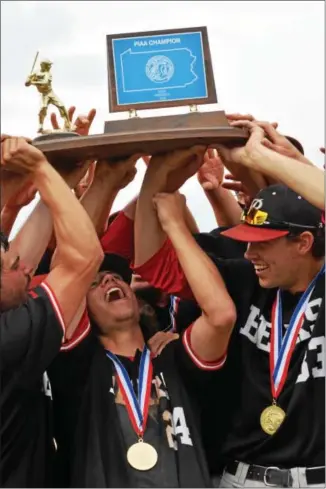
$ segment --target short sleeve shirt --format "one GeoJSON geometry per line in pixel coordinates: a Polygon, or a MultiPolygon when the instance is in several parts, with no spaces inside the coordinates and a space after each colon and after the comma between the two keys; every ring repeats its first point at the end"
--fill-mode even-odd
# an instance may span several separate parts
{"type": "Polygon", "coordinates": [[[29,297],[24,304],[14,309],[1,313],[0,324],[0,432],[1,439],[0,478],[0,487],[41,487],[49,483],[51,454],[53,450],[53,442],[51,433],[50,404],[50,391],[46,378],[43,374],[60,349],[64,332],[64,324],[60,309],[53,293],[45,283],[31,291],[29,297]]]}

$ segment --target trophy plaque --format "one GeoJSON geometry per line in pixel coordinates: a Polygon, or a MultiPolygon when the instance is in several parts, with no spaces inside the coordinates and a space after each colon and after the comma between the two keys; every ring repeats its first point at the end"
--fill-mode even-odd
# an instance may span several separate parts
{"type": "Polygon", "coordinates": [[[224,111],[202,112],[198,111],[198,105],[215,104],[217,99],[207,32],[206,27],[200,27],[113,35],[107,35],[108,88],[109,108],[110,113],[123,112],[130,115],[123,120],[105,121],[104,134],[81,137],[62,138],[35,142],[36,146],[45,153],[49,161],[53,162],[59,158],[65,161],[76,161],[102,158],[119,159],[138,153],[150,155],[185,148],[199,144],[213,147],[217,144],[242,145],[248,138],[248,131],[230,126],[226,117],[224,111]],[[160,115],[160,108],[189,106],[189,113],[177,115],[160,115]],[[144,109],[157,109],[157,116],[141,117],[137,113],[144,109]]]}

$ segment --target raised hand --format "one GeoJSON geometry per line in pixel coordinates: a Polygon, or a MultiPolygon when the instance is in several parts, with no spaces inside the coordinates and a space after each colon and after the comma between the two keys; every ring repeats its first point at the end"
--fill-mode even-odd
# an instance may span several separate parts
{"type": "Polygon", "coordinates": [[[226,174],[225,176],[225,180],[222,184],[222,187],[228,190],[231,190],[235,192],[237,196],[238,203],[243,205],[247,207],[248,206],[249,206],[252,200],[250,193],[242,181],[238,180],[236,177],[231,174],[226,174]]]}
{"type": "Polygon", "coordinates": [[[84,194],[91,184],[93,180],[96,168],[96,161],[93,161],[89,166],[89,167],[85,175],[81,180],[76,186],[74,189],[76,197],[79,199],[81,198],[83,194],[84,194]]]}
{"type": "MultiPolygon", "coordinates": [[[[244,121],[257,122],[257,120],[253,115],[249,114],[231,113],[233,114],[226,114],[227,120],[228,118],[229,123],[234,122],[240,121],[244,121]]],[[[278,123],[276,122],[274,122],[270,124],[276,129],[278,127],[278,123]]]]}
{"type": "Polygon", "coordinates": [[[33,172],[37,171],[42,164],[47,163],[47,161],[43,153],[38,149],[30,144],[28,139],[20,137],[12,137],[4,140],[1,144],[1,167],[10,170],[20,173],[33,172]]]}
{"type": "Polygon", "coordinates": [[[136,175],[137,171],[136,164],[138,160],[142,155],[136,154],[117,162],[112,162],[109,160],[101,160],[97,162],[95,174],[94,178],[99,179],[109,179],[114,189],[118,191],[126,187],[130,183],[132,182],[136,175]]]}
{"type": "Polygon", "coordinates": [[[204,190],[211,190],[219,188],[219,187],[223,181],[224,173],[224,167],[223,163],[215,149],[208,149],[204,156],[204,162],[198,171],[197,176],[198,180],[200,184],[204,190]]]}
{"type": "MultiPolygon", "coordinates": [[[[76,119],[72,124],[72,131],[76,132],[81,136],[88,136],[91,126],[96,114],[96,109],[92,108],[87,115],[79,115],[76,119]]],[[[53,129],[57,130],[61,129],[58,122],[57,118],[56,113],[51,113],[51,122],[53,129]]],[[[68,110],[68,114],[70,122],[72,122],[76,107],[72,106],[68,110]]]]}
{"type": "Polygon", "coordinates": [[[249,129],[250,133],[250,137],[244,146],[240,147],[231,148],[221,145],[217,146],[218,151],[223,161],[228,161],[233,163],[242,164],[247,164],[247,166],[250,166],[248,161],[251,154],[255,152],[262,144],[265,137],[265,132],[256,122],[252,122],[248,120],[243,120],[241,121],[235,121],[230,123],[231,126],[236,127],[240,127],[249,129]]]}
{"type": "Polygon", "coordinates": [[[172,226],[185,224],[185,211],[186,201],[185,196],[179,193],[159,193],[154,196],[153,200],[153,204],[157,212],[158,217],[162,228],[165,232],[168,232],[169,227],[172,226]]]}
{"type": "Polygon", "coordinates": [[[257,124],[265,131],[266,137],[262,142],[266,147],[283,155],[292,158],[300,160],[300,161],[305,160],[304,156],[292,143],[287,137],[279,133],[273,125],[267,122],[262,122],[258,121],[257,124]]]}
{"type": "Polygon", "coordinates": [[[166,332],[160,331],[156,333],[156,334],[152,336],[148,342],[148,345],[154,357],[160,355],[166,345],[172,341],[176,340],[179,338],[179,334],[171,332],[166,332]]]}
{"type": "Polygon", "coordinates": [[[6,206],[7,210],[9,207],[10,209],[17,208],[21,208],[27,205],[31,202],[32,202],[36,194],[37,190],[33,183],[34,182],[28,181],[23,185],[23,187],[18,190],[18,192],[11,196],[9,200],[7,201],[6,206]]]}
{"type": "Polygon", "coordinates": [[[206,150],[206,146],[195,146],[191,148],[183,150],[178,150],[162,155],[155,155],[151,158],[148,170],[155,173],[159,171],[161,175],[165,175],[166,183],[164,190],[166,192],[172,193],[176,191],[191,177],[198,171],[203,162],[204,154],[206,150]]]}

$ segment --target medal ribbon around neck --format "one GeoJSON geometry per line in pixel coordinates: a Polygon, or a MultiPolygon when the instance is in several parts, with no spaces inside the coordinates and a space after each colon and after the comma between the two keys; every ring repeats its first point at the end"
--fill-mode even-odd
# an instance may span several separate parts
{"type": "Polygon", "coordinates": [[[153,372],[153,368],[151,360],[151,351],[145,346],[142,353],[140,362],[138,384],[138,399],[135,393],[133,386],[126,369],[116,355],[106,350],[106,354],[114,364],[117,375],[118,384],[125,402],[128,414],[134,430],[140,438],[143,436],[146,426],[148,414],[153,372]]]}
{"type": "Polygon", "coordinates": [[[305,317],[305,313],[311,296],[315,287],[317,281],[320,276],[325,273],[325,264],[319,272],[311,282],[298,303],[291,317],[289,325],[283,338],[282,337],[283,319],[282,306],[281,291],[277,290],[277,294],[272,311],[271,337],[270,358],[270,374],[272,394],[274,400],[276,400],[281,392],[286,380],[290,362],[296,343],[297,338],[305,317]]]}

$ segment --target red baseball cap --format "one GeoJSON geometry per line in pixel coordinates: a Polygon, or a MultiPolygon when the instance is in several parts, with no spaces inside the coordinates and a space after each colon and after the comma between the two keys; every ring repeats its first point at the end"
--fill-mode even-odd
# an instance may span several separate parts
{"type": "Polygon", "coordinates": [[[272,240],[281,237],[288,235],[290,231],[284,229],[283,231],[274,229],[262,228],[257,229],[257,226],[253,226],[244,223],[231,228],[231,229],[221,232],[221,234],[225,236],[238,241],[251,242],[259,242],[272,240]]]}

